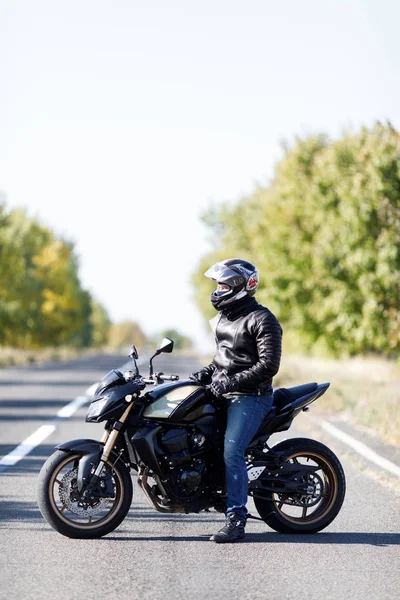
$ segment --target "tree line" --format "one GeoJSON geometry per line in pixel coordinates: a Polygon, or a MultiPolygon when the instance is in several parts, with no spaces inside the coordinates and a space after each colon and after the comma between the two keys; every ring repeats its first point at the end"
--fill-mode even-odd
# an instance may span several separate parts
{"type": "MultiPolygon", "coordinates": [[[[8,209],[5,200],[0,197],[0,346],[25,349],[37,349],[49,347],[69,346],[76,348],[98,348],[106,346],[116,349],[126,349],[134,342],[140,350],[158,342],[145,334],[139,324],[132,320],[113,323],[106,310],[83,286],[79,276],[79,264],[74,244],[57,235],[37,219],[29,217],[25,209],[8,209]]],[[[159,337],[169,334],[174,340],[176,349],[191,347],[191,340],[173,329],[161,333],[159,337]]]]}
{"type": "Polygon", "coordinates": [[[210,232],[214,250],[202,258],[193,276],[193,283],[196,287],[199,308],[208,320],[214,313],[209,302],[209,295],[214,286],[202,275],[211,263],[225,258],[238,256],[250,260],[259,268],[261,283],[256,299],[270,307],[283,324],[286,348],[335,356],[374,353],[398,356],[400,348],[400,136],[392,125],[377,122],[370,128],[362,127],[358,132],[346,132],[339,139],[331,140],[325,134],[298,138],[283,147],[283,158],[275,164],[274,175],[269,184],[257,186],[251,194],[234,203],[225,203],[209,209],[202,217],[210,232]]]}
{"type": "Polygon", "coordinates": [[[61,238],[35,218],[30,218],[24,209],[9,210],[4,200],[0,204],[0,345],[9,347],[31,349],[52,346],[68,345],[80,348],[102,345],[106,339],[110,325],[110,320],[104,307],[92,297],[88,291],[84,289],[79,278],[78,262],[73,243],[61,238]]]}

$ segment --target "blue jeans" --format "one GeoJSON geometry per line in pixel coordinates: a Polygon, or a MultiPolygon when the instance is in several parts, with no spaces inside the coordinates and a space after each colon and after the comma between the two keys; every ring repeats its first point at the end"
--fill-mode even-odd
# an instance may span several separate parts
{"type": "Polygon", "coordinates": [[[239,396],[227,400],[227,424],[224,442],[224,458],[226,474],[227,508],[226,515],[233,512],[247,519],[246,505],[248,497],[248,475],[244,455],[245,451],[266,415],[270,411],[273,400],[273,395],[267,396],[239,396]]]}

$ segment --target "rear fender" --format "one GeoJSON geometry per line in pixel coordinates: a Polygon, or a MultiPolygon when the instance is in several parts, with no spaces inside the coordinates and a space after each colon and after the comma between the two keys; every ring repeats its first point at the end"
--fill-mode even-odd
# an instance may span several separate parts
{"type": "Polygon", "coordinates": [[[282,410],[287,411],[292,410],[296,410],[301,409],[307,405],[313,402],[323,395],[329,387],[331,383],[324,383],[322,384],[318,384],[315,390],[312,391],[312,392],[300,397],[285,405],[282,410]]]}
{"type": "Polygon", "coordinates": [[[71,454],[78,454],[82,457],[79,461],[77,482],[78,486],[78,491],[81,492],[85,484],[88,480],[92,467],[98,464],[104,448],[104,444],[99,441],[90,439],[77,439],[65,442],[57,446],[58,449],[71,454]]]}

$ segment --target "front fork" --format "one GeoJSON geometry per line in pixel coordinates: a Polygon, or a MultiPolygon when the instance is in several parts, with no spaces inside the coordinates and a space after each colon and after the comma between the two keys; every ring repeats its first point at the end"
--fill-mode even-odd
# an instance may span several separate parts
{"type": "Polygon", "coordinates": [[[132,400],[130,402],[119,420],[115,422],[111,431],[105,430],[101,442],[105,446],[96,469],[92,476],[91,476],[85,491],[83,493],[84,497],[90,496],[92,491],[96,486],[99,478],[105,466],[109,459],[123,425],[128,417],[133,405],[132,400]]]}

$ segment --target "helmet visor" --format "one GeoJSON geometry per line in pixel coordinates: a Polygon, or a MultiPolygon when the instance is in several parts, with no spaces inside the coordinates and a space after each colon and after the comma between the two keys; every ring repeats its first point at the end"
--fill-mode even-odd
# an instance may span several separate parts
{"type": "Polygon", "coordinates": [[[207,277],[214,280],[218,283],[224,284],[224,283],[232,287],[235,287],[245,282],[244,276],[236,271],[231,269],[221,262],[215,264],[207,270],[204,274],[207,277]]]}

